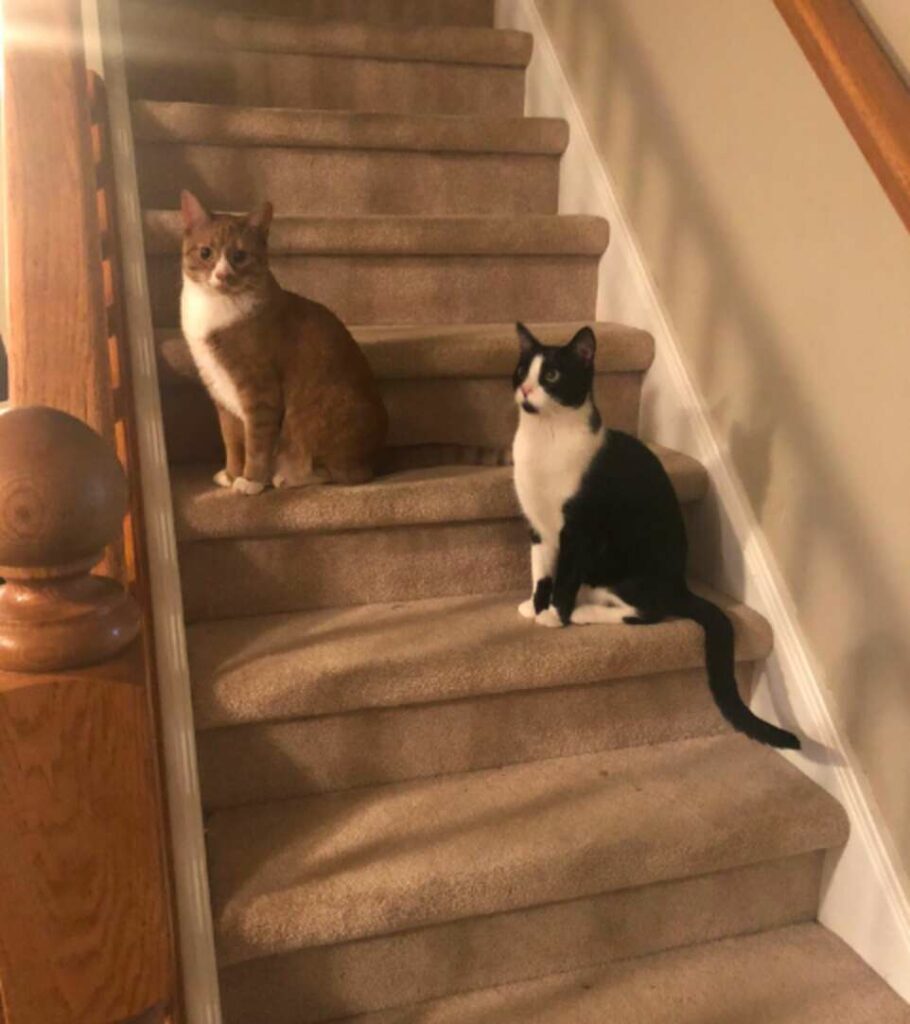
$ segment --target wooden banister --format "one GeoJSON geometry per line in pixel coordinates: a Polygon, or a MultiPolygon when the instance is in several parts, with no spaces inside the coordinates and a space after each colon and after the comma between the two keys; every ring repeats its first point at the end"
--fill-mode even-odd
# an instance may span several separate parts
{"type": "Polygon", "coordinates": [[[910,90],[851,0],[773,0],[814,69],[905,225],[910,230],[910,90]]]}
{"type": "Polygon", "coordinates": [[[6,337],[11,405],[45,405],[76,415],[108,440],[113,436],[113,410],[106,345],[105,310],[96,191],[92,174],[91,134],[79,0],[4,0],[4,141],[6,162],[5,207],[9,317],[6,337]]]}
{"type": "Polygon", "coordinates": [[[119,266],[103,83],[86,75],[79,0],[4,0],[4,141],[7,172],[4,192],[10,313],[7,336],[11,409],[0,416],[0,576],[7,580],[0,588],[0,1023],[5,1024],[161,1024],[178,1021],[180,998],[172,912],[168,839],[159,765],[153,627],[129,358],[120,309],[119,266]],[[91,573],[107,544],[101,575],[91,573]]]}

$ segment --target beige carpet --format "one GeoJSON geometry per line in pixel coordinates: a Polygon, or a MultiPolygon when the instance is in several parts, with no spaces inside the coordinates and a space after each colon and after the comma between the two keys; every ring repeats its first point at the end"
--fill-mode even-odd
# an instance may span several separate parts
{"type": "MultiPolygon", "coordinates": [[[[124,0],[126,51],[183,590],[225,1024],[507,1024],[908,1024],[908,1008],[841,943],[815,923],[825,863],[848,837],[845,814],[833,800],[778,755],[730,733],[708,695],[701,632],[690,622],[547,631],[519,619],[515,607],[528,590],[528,539],[502,458],[515,425],[509,382],[515,356],[515,318],[555,343],[596,318],[597,271],[610,234],[603,219],[558,214],[559,166],[569,135],[561,120],[522,118],[530,36],[493,28],[493,0],[124,0]],[[269,198],[276,204],[273,266],[283,283],[331,306],[352,325],[379,379],[392,421],[383,475],[369,485],[237,497],[209,482],[221,453],[215,420],[178,329],[178,194],[186,186],[215,209],[240,210],[269,198]]],[[[634,326],[600,322],[596,391],[607,424],[636,432],[654,341],[634,326]]],[[[735,623],[738,681],[746,696],[773,642],[768,624],[752,610],[718,596],[735,623]]],[[[691,520],[708,490],[704,468],[680,453],[657,449],[691,520]]]]}
{"type": "Polygon", "coordinates": [[[817,926],[805,925],[753,937],[674,952],[604,970],[589,970],[414,1008],[358,1017],[360,1024],[552,1024],[750,1024],[907,1024],[908,1007],[884,986],[843,944],[817,926]]]}
{"type": "Polygon", "coordinates": [[[838,805],[781,757],[745,739],[727,735],[528,763],[491,771],[452,775],[221,811],[209,817],[210,874],[221,955],[228,962],[452,920],[683,878],[833,847],[847,839],[846,819],[838,805]]]}
{"type": "MultiPolygon", "coordinates": [[[[413,327],[353,327],[376,373],[391,420],[389,443],[402,466],[428,445],[484,446],[507,450],[514,433],[515,411],[504,397],[504,383],[515,364],[516,340],[514,323],[474,325],[424,325],[413,327]]],[[[213,462],[221,455],[221,441],[212,404],[200,398],[198,377],[187,346],[176,327],[158,331],[159,373],[163,383],[163,409],[168,450],[173,462],[213,462]]],[[[653,360],[653,341],[645,332],[617,324],[598,323],[597,394],[607,425],[632,432],[637,431],[642,377],[653,360]]],[[[555,341],[569,337],[582,325],[578,323],[550,324],[533,324],[539,337],[555,341]]]]}

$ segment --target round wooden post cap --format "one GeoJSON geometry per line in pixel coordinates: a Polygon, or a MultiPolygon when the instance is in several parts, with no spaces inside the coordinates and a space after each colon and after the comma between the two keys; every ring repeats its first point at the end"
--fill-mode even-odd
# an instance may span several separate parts
{"type": "Polygon", "coordinates": [[[82,421],[55,409],[37,406],[10,409],[0,414],[0,575],[9,578],[52,578],[86,570],[98,562],[106,545],[118,534],[127,505],[127,487],[124,472],[111,447],[82,421]]]}
{"type": "Polygon", "coordinates": [[[115,580],[89,573],[100,560],[105,547],[119,534],[128,499],[126,477],[111,447],[84,423],[68,414],[46,407],[22,407],[0,413],[0,576],[7,580],[0,588],[0,669],[15,672],[49,672],[88,665],[108,659],[128,645],[140,631],[140,614],[134,601],[115,580]]]}

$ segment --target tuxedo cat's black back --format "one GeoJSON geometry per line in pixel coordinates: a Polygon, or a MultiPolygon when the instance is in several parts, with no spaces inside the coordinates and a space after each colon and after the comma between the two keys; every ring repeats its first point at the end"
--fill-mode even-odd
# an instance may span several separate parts
{"type": "Polygon", "coordinates": [[[586,584],[611,587],[632,578],[644,575],[674,583],[684,578],[687,558],[687,539],[681,511],[671,482],[658,457],[637,438],[616,430],[609,430],[583,478],[578,492],[564,507],[565,527],[590,539],[586,584]]]}

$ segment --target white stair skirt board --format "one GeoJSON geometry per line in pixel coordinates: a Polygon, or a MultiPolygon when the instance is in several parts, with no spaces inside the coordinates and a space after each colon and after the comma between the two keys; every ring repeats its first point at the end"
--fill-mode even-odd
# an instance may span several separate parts
{"type": "Polygon", "coordinates": [[[782,755],[840,801],[850,818],[851,836],[844,852],[828,858],[819,921],[843,939],[906,1000],[910,1002],[910,903],[901,883],[891,842],[847,743],[839,733],[830,712],[820,672],[798,623],[794,604],[728,458],[711,429],[703,399],[688,374],[661,299],[618,200],[611,178],[595,147],[534,0],[497,0],[496,25],[532,33],[535,46],[527,74],[526,115],[564,118],[569,123],[570,141],[561,166],[559,213],[591,213],[610,220],[611,242],[600,267],[597,315],[648,330],[654,335],[657,355],[644,383],[642,429],[646,437],[695,457],[706,467],[712,486],[700,512],[705,536],[691,539],[714,584],[767,616],[775,633],[775,651],[767,663],[753,703],[756,712],[812,738],[802,753],[782,755]],[[705,549],[708,537],[713,548],[710,557],[705,549]]]}
{"type": "Polygon", "coordinates": [[[131,124],[119,20],[119,0],[83,0],[86,31],[98,33],[87,41],[88,53],[99,55],[109,103],[112,149],[118,192],[116,199],[123,267],[124,303],[130,346],[150,571],[161,718],[163,755],[171,833],[184,1013],[187,1024],[222,1024],[211,914],[183,612],[172,511],[169,469],[165,450],[152,321],[146,277],[145,258],[131,124]]]}

